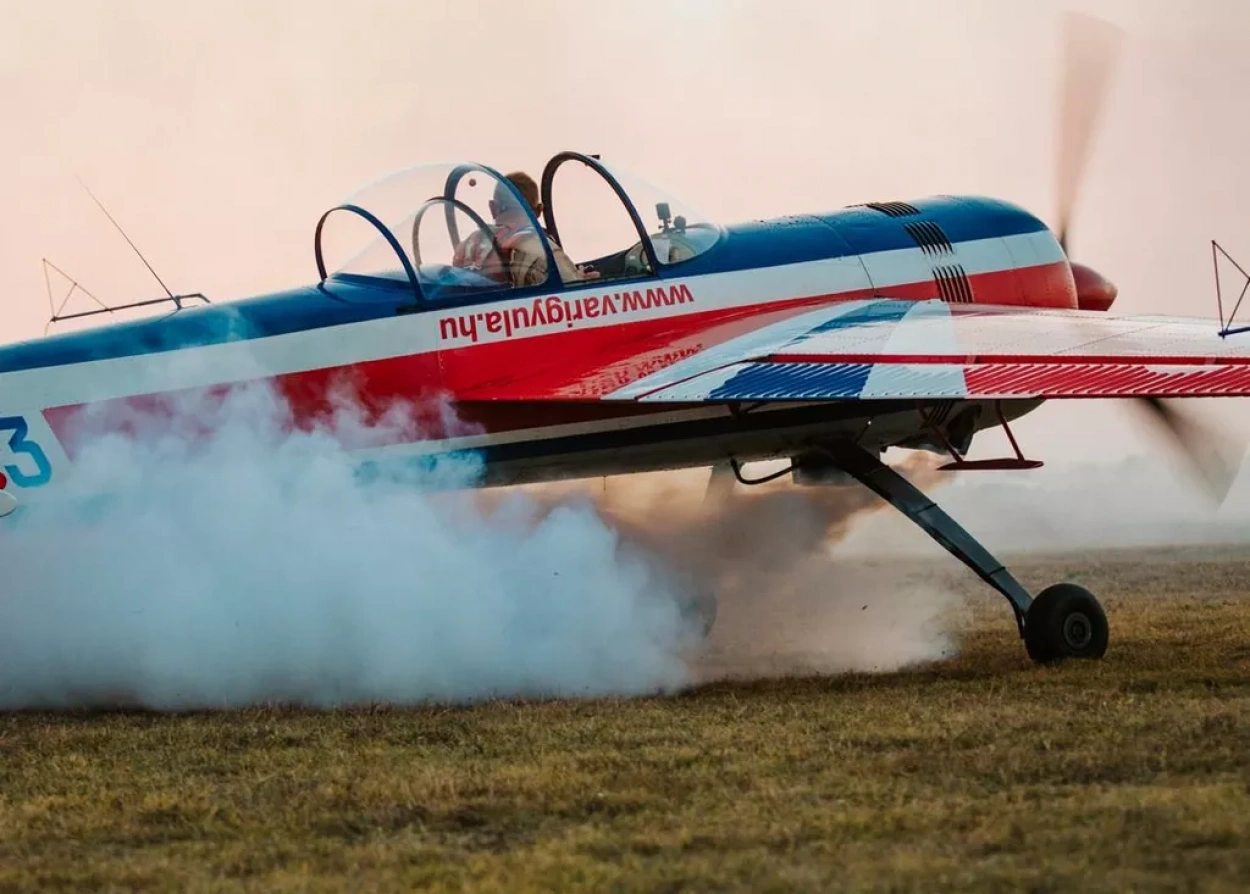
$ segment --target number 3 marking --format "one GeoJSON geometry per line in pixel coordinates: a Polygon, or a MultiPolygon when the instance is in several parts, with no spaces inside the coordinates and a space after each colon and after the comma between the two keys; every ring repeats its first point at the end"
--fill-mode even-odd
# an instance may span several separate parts
{"type": "Polygon", "coordinates": [[[0,433],[11,432],[8,442],[8,448],[14,456],[25,455],[31,458],[37,467],[37,472],[33,475],[28,475],[16,466],[8,465],[3,467],[4,471],[15,484],[21,487],[37,487],[47,484],[52,476],[52,468],[47,456],[37,443],[27,439],[28,425],[24,417],[0,417],[0,433]]]}

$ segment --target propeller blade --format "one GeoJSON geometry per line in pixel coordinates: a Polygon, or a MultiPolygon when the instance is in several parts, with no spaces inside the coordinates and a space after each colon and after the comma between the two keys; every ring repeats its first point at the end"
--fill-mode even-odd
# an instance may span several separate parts
{"type": "Polygon", "coordinates": [[[1057,179],[1058,216],[1057,233],[1060,244],[1067,253],[1072,214],[1088,157],[1093,134],[1097,127],[1108,90],[1113,69],[1118,59],[1123,33],[1117,26],[1084,14],[1069,12],[1064,18],[1062,76],[1058,131],[1057,179]]]}
{"type": "Polygon", "coordinates": [[[1139,398],[1138,402],[1168,435],[1217,503],[1223,502],[1237,477],[1245,452],[1245,443],[1226,432],[1212,427],[1182,411],[1176,403],[1157,398],[1139,398]]]}

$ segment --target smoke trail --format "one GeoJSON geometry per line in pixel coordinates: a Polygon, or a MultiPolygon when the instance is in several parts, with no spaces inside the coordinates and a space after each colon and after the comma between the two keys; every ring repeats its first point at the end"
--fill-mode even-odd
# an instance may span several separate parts
{"type": "Polygon", "coordinates": [[[95,436],[76,463],[71,497],[108,489],[111,499],[85,516],[82,504],[70,502],[0,530],[0,708],[131,704],[164,710],[274,702],[324,706],[371,701],[474,700],[493,696],[635,694],[684,685],[690,678],[681,656],[691,632],[677,605],[686,593],[675,578],[627,544],[584,501],[539,508],[523,494],[509,494],[486,513],[465,493],[445,489],[472,483],[479,469],[473,456],[421,469],[380,467],[362,477],[345,443],[384,442],[389,429],[411,425],[412,414],[392,411],[379,418],[340,396],[325,421],[307,430],[292,430],[290,407],[278,394],[260,387],[234,390],[223,399],[187,401],[128,419],[129,435],[95,436]]]}
{"type": "MultiPolygon", "coordinates": [[[[694,670],[699,680],[850,671],[886,671],[947,656],[956,648],[945,613],[957,605],[958,595],[914,580],[903,585],[856,569],[830,552],[868,514],[887,506],[859,484],[796,488],[784,479],[757,487],[707,488],[706,472],[630,476],[596,488],[582,483],[537,486],[527,489],[542,506],[553,510],[578,491],[593,502],[601,516],[627,541],[681,574],[706,598],[716,598],[717,625],[694,670]]],[[[915,452],[897,465],[918,487],[930,487],[941,480],[935,457],[915,452]]],[[[491,506],[498,496],[486,493],[479,498],[491,506]]]]}

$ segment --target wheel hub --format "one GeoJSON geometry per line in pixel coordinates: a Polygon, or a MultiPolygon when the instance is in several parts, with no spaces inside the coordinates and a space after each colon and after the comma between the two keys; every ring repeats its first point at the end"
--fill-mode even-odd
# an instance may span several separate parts
{"type": "Polygon", "coordinates": [[[1085,614],[1077,612],[1069,615],[1064,621],[1062,629],[1064,640],[1071,648],[1080,649],[1088,645],[1093,635],[1093,627],[1089,619],[1085,614]]]}

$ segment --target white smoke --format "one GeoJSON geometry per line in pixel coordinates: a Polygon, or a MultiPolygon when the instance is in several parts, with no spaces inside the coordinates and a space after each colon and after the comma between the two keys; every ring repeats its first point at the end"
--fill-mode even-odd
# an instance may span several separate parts
{"type": "MultiPolygon", "coordinates": [[[[859,526],[885,515],[908,521],[862,485],[797,487],[785,478],[753,487],[721,484],[709,491],[706,471],[626,475],[589,490],[588,496],[623,539],[681,571],[717,600],[716,626],[693,666],[699,681],[853,672],[889,672],[950,657],[958,650],[956,624],[963,600],[961,594],[926,581],[889,573],[889,567],[868,568],[837,555],[837,546],[859,526]]],[[[938,480],[933,456],[918,453],[900,458],[895,467],[922,488],[938,480]]],[[[580,484],[534,486],[530,491],[546,505],[559,506],[580,484]]],[[[763,463],[746,474],[757,478],[782,467],[783,463],[763,463]]]]}
{"type": "Polygon", "coordinates": [[[289,406],[272,391],[260,387],[234,390],[222,404],[182,402],[173,414],[136,415],[131,435],[95,437],[75,464],[71,498],[108,490],[110,499],[97,505],[72,501],[23,517],[0,532],[0,708],[136,705],[157,709],[211,708],[275,702],[319,706],[382,701],[396,703],[515,696],[638,694],[682,686],[690,679],[681,654],[691,632],[679,613],[677,580],[619,539],[588,503],[571,500],[539,516],[523,494],[513,494],[487,513],[467,492],[446,489],[472,484],[480,470],[474,457],[426,467],[386,469],[364,477],[343,443],[381,436],[395,424],[410,425],[403,413],[373,423],[349,401],[338,400],[331,425],[291,432],[289,406]]]}

